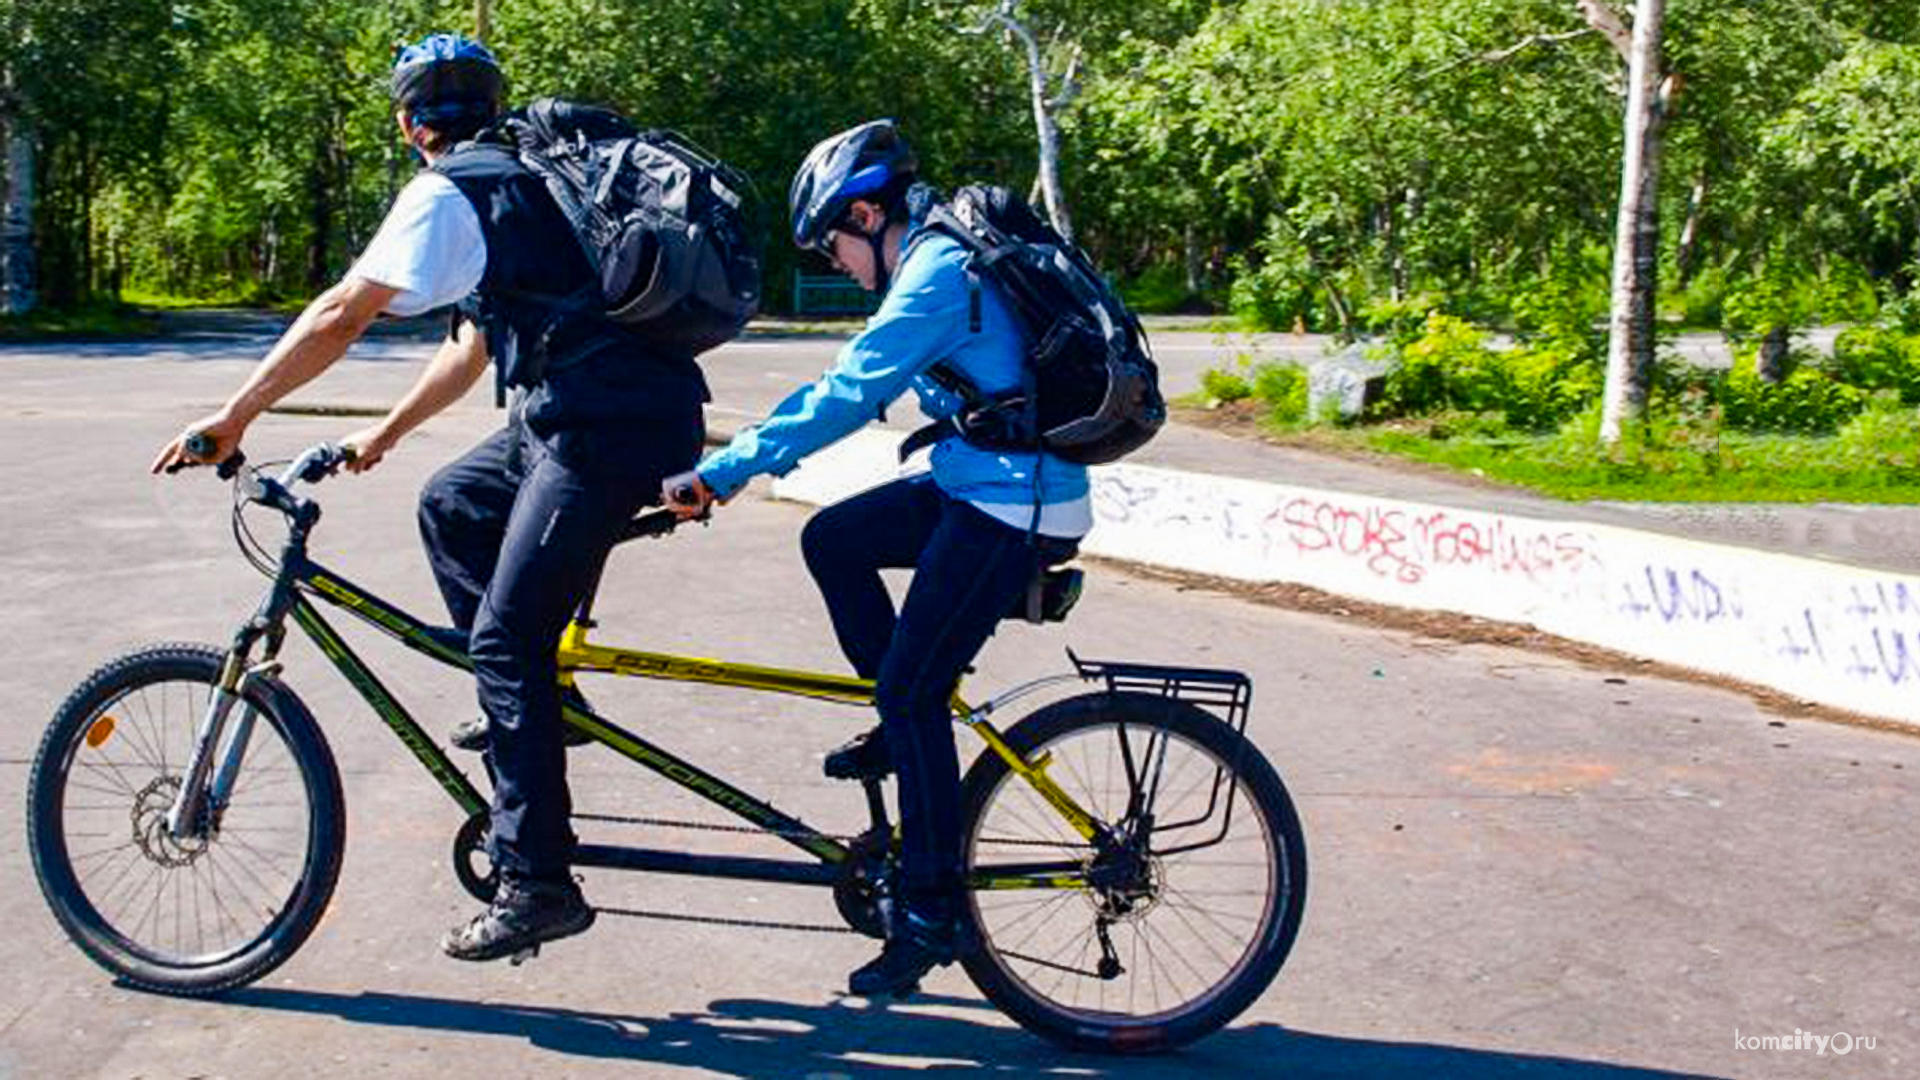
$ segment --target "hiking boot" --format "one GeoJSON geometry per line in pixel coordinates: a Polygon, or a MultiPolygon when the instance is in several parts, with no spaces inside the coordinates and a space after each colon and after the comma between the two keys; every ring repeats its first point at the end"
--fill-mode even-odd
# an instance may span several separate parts
{"type": "MultiPolygon", "coordinates": [[[[447,737],[450,745],[458,749],[475,752],[485,751],[489,744],[489,720],[483,714],[458,723],[449,731],[447,737]]],[[[593,741],[588,734],[569,724],[563,724],[562,733],[563,745],[570,748],[585,745],[593,741]]],[[[563,692],[563,703],[583,712],[592,712],[591,707],[577,688],[569,687],[563,692]]]]}
{"type": "Polygon", "coordinates": [[[450,958],[471,961],[495,960],[537,950],[539,944],[580,933],[592,926],[597,915],[573,881],[531,882],[508,879],[501,882],[499,890],[489,907],[466,923],[449,931],[440,944],[450,958]]]}
{"type": "Polygon", "coordinates": [[[952,964],[961,950],[961,935],[956,919],[906,910],[892,921],[885,946],[878,957],[850,974],[849,993],[863,997],[891,996],[903,997],[917,990],[921,979],[935,967],[952,964]]]}
{"type": "Polygon", "coordinates": [[[845,780],[877,779],[887,775],[893,770],[882,728],[877,726],[827,754],[823,762],[823,772],[827,778],[845,780]]]}

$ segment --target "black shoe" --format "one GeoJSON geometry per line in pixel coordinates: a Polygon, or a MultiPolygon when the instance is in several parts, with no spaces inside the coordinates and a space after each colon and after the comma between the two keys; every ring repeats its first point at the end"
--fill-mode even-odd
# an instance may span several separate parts
{"type": "Polygon", "coordinates": [[[487,909],[442,938],[442,950],[451,958],[470,961],[495,960],[534,950],[542,943],[581,933],[593,925],[597,915],[573,882],[521,882],[510,879],[502,882],[498,894],[487,909]]]}
{"type": "Polygon", "coordinates": [[[882,728],[875,727],[827,754],[823,762],[823,773],[830,779],[853,780],[885,777],[893,770],[882,728]]]}
{"type": "Polygon", "coordinates": [[[903,997],[917,990],[921,979],[935,967],[952,964],[960,952],[960,933],[956,921],[951,918],[927,917],[910,910],[895,918],[880,956],[854,971],[849,978],[849,993],[863,997],[890,996],[903,997]]]}
{"type": "MultiPolygon", "coordinates": [[[[475,752],[483,752],[489,746],[489,722],[484,714],[461,722],[448,731],[448,743],[455,748],[475,752]]],[[[563,724],[562,735],[563,745],[570,748],[585,745],[593,741],[586,733],[569,724],[563,724]]],[[[592,712],[591,708],[576,688],[569,688],[563,695],[563,702],[581,711],[592,712]]]]}

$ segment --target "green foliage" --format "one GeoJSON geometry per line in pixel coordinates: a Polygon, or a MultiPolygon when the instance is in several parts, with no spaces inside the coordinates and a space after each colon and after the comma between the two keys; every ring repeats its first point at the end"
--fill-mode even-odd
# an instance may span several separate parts
{"type": "Polygon", "coordinates": [[[1423,335],[1397,349],[1399,364],[1386,378],[1384,392],[1373,408],[1375,418],[1426,415],[1448,412],[1497,413],[1505,424],[1521,431],[1552,427],[1597,398],[1603,385],[1603,368],[1589,331],[1575,337],[1549,338],[1503,350],[1492,347],[1487,333],[1456,317],[1437,313],[1428,317],[1423,335]]]}
{"type": "Polygon", "coordinates": [[[1154,264],[1121,285],[1121,295],[1130,308],[1140,314],[1166,314],[1190,312],[1196,309],[1210,310],[1212,306],[1208,298],[1188,290],[1185,270],[1177,265],[1154,264]]]}
{"type": "Polygon", "coordinates": [[[1835,369],[1841,379],[1850,385],[1869,391],[1891,391],[1901,403],[1911,406],[1920,405],[1920,335],[1908,334],[1893,326],[1871,325],[1851,328],[1841,333],[1835,343],[1835,369]]]}
{"type": "Polygon", "coordinates": [[[1753,349],[1740,352],[1731,371],[1715,381],[1714,398],[1728,427],[1742,430],[1814,433],[1834,431],[1867,408],[1871,396],[1863,389],[1843,383],[1801,354],[1793,354],[1787,375],[1775,384],[1762,380],[1757,373],[1753,349]]]}
{"type": "Polygon", "coordinates": [[[1238,374],[1218,369],[1209,369],[1201,374],[1202,393],[1212,403],[1231,403],[1249,398],[1253,393],[1253,387],[1246,378],[1238,374]]]}
{"type": "Polygon", "coordinates": [[[1229,296],[1230,309],[1243,324],[1258,330],[1322,329],[1316,288],[1317,278],[1306,252],[1297,247],[1269,250],[1264,261],[1254,265],[1243,259],[1235,262],[1235,275],[1229,296]]]}
{"type": "MultiPolygon", "coordinates": [[[[1420,336],[1429,310],[1516,328],[1526,346],[1572,355],[1605,295],[1619,170],[1622,61],[1567,0],[1245,0],[1241,3],[1026,0],[1019,6],[1057,70],[1078,53],[1079,91],[1059,116],[1066,187],[1078,237],[1146,312],[1187,307],[1186,266],[1249,325],[1420,336]]],[[[307,296],[349,264],[414,166],[395,135],[382,84],[394,43],[436,29],[471,29],[472,6],[435,0],[0,0],[0,60],[13,88],[6,108],[32,127],[41,151],[40,276],[56,300],[133,287],[155,294],[307,296]]],[[[1920,270],[1920,32],[1909,3],[1673,0],[1665,49],[1682,84],[1663,144],[1667,262],[1679,261],[1678,223],[1688,223],[1686,289],[1673,298],[1691,324],[1746,328],[1872,316],[1878,299],[1899,307],[1920,270]]],[[[549,93],[610,103],[650,126],[677,127],[748,171],[761,192],[774,296],[800,258],[781,238],[782,197],[799,156],[821,135],[881,114],[903,122],[936,184],[989,181],[1027,190],[1036,158],[1024,55],[1001,34],[967,35],[989,0],[808,0],[756,5],[727,0],[518,0],[493,6],[492,38],[518,101],[549,93]]]]}
{"type": "Polygon", "coordinates": [[[1253,387],[1254,396],[1267,406],[1267,415],[1272,422],[1284,425],[1298,424],[1309,419],[1309,385],[1307,371],[1298,365],[1288,364],[1269,364],[1256,369],[1253,387]]]}

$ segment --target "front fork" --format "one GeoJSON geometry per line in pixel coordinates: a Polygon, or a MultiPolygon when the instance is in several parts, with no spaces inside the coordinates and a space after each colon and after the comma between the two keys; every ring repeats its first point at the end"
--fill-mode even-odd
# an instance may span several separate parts
{"type": "Polygon", "coordinates": [[[261,610],[238,634],[225,657],[217,683],[200,726],[178,790],[165,820],[170,834],[175,840],[206,840],[217,834],[220,819],[229,802],[258,717],[258,710],[245,698],[254,681],[276,675],[282,666],[277,656],[284,638],[284,604],[277,588],[261,610]],[[265,642],[259,662],[250,659],[256,645],[265,642]],[[227,731],[238,706],[238,717],[227,731]]]}

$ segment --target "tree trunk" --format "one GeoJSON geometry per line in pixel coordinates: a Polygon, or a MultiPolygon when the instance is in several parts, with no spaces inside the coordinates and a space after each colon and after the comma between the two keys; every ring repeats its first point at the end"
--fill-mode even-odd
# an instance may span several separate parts
{"type": "Polygon", "coordinates": [[[1787,375],[1787,361],[1790,350],[1791,327],[1779,326],[1771,329],[1762,337],[1756,353],[1756,373],[1761,380],[1767,383],[1778,383],[1787,375]]]}
{"type": "Polygon", "coordinates": [[[1659,244],[1658,188],[1662,110],[1659,85],[1662,77],[1661,38],[1666,0],[1638,0],[1632,35],[1620,203],[1617,219],[1607,373],[1600,436],[1606,446],[1617,444],[1624,426],[1644,412],[1649,371],[1654,357],[1657,271],[1659,244]]]}
{"type": "Polygon", "coordinates": [[[1197,231],[1193,223],[1189,221],[1183,228],[1183,257],[1185,277],[1185,288],[1189,296],[1197,296],[1202,293],[1205,285],[1203,256],[1197,237],[1197,231]]]}
{"type": "Polygon", "coordinates": [[[1698,235],[1708,184],[1706,172],[1703,168],[1696,178],[1689,196],[1687,215],[1678,242],[1676,257],[1676,268],[1679,284],[1684,288],[1692,279],[1698,247],[1698,235]]]}
{"type": "Polygon", "coordinates": [[[0,179],[0,263],[0,312],[19,314],[32,310],[36,302],[36,269],[33,236],[35,157],[33,138],[25,120],[16,114],[4,119],[4,174],[0,179]]]}
{"type": "Polygon", "coordinates": [[[1054,228],[1064,239],[1071,240],[1073,235],[1071,222],[1058,176],[1058,133],[1047,102],[1047,76],[1037,43],[1023,27],[1016,30],[1026,48],[1030,73],[1031,103],[1037,132],[1039,159],[1039,180],[1048,216],[1054,228]]]}

